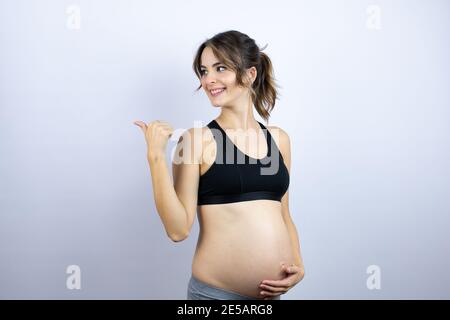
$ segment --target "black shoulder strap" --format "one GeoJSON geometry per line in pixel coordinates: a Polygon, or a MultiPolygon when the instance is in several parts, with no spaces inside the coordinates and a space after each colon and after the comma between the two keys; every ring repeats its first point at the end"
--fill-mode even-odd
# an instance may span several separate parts
{"type": "MultiPolygon", "coordinates": [[[[227,152],[226,154],[227,145],[228,143],[228,148],[233,151],[234,150],[234,152],[230,153],[235,155],[232,156],[236,157],[236,149],[235,151],[234,149],[234,145],[230,145],[230,143],[224,130],[219,126],[217,122],[213,119],[207,126],[211,129],[215,129],[211,131],[216,142],[216,146],[220,147],[221,145],[222,153],[218,152],[218,156],[225,162],[227,158],[227,152]]],[[[230,154],[229,157],[231,156],[230,154]]]]}
{"type": "Polygon", "coordinates": [[[262,123],[258,121],[258,122],[263,130],[264,134],[265,134],[268,147],[268,156],[270,157],[272,154],[272,149],[273,147],[273,151],[277,152],[277,148],[276,143],[271,143],[273,142],[273,138],[268,129],[262,123]]]}

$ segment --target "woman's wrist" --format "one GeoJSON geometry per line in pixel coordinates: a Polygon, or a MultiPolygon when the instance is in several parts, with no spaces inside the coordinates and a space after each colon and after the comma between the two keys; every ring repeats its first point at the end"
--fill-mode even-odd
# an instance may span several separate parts
{"type": "Polygon", "coordinates": [[[165,153],[163,152],[148,152],[147,154],[147,158],[149,162],[157,162],[161,160],[165,160],[165,153]]]}

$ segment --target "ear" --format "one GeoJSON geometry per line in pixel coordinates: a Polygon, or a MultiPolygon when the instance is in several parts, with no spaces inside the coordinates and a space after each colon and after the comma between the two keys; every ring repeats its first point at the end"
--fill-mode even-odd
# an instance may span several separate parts
{"type": "Polygon", "coordinates": [[[247,76],[251,83],[254,84],[252,83],[256,80],[257,74],[257,72],[256,67],[252,66],[251,68],[247,69],[247,76]]]}

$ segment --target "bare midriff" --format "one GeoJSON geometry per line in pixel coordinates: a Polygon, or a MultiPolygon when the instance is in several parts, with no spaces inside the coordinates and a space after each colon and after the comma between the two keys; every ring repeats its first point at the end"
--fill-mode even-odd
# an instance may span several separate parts
{"type": "Polygon", "coordinates": [[[281,202],[272,200],[253,200],[233,203],[198,206],[198,215],[200,227],[200,232],[195,254],[192,263],[192,274],[198,279],[210,285],[251,297],[264,298],[260,294],[261,290],[259,286],[263,280],[281,280],[284,276],[281,270],[281,261],[289,264],[294,263],[293,253],[289,235],[281,213],[281,202]]]}

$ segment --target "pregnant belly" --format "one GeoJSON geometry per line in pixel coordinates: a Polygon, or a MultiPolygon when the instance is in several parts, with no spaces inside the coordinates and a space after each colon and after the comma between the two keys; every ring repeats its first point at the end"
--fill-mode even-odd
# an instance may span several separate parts
{"type": "Polygon", "coordinates": [[[193,264],[193,275],[202,281],[214,286],[256,298],[264,298],[260,294],[261,290],[259,286],[262,280],[280,280],[286,276],[281,270],[281,261],[289,264],[294,263],[292,247],[287,229],[280,212],[268,210],[256,213],[248,213],[244,218],[242,215],[234,220],[228,220],[219,225],[217,219],[201,232],[193,264]]]}

